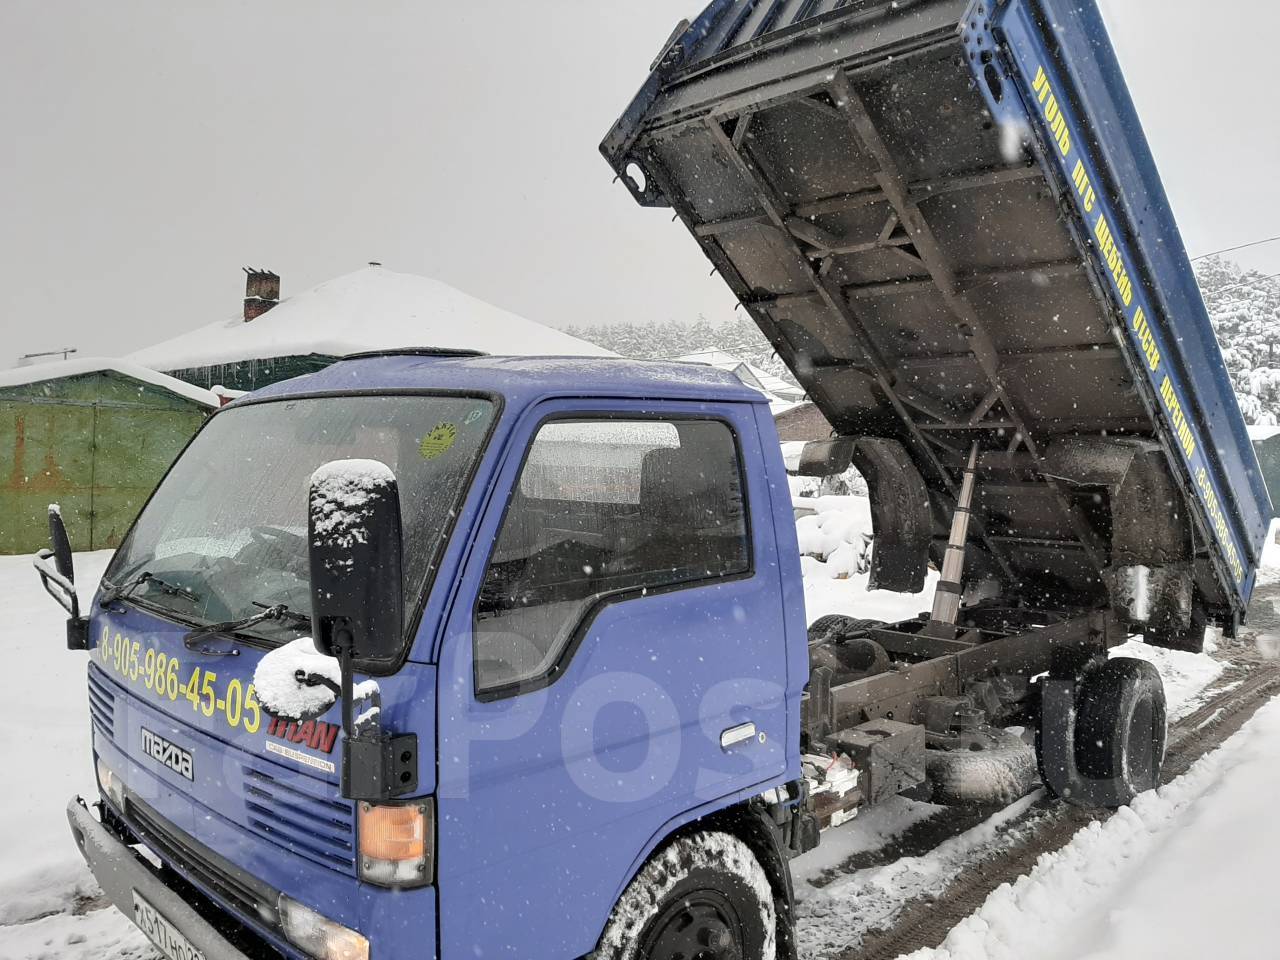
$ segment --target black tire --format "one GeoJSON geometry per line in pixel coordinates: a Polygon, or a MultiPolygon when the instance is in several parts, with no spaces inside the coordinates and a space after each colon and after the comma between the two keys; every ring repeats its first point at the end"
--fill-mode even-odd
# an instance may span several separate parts
{"type": "Polygon", "coordinates": [[[809,643],[824,641],[836,630],[854,621],[852,617],[839,614],[829,614],[820,617],[808,626],[807,636],[809,643]]]}
{"type": "Polygon", "coordinates": [[[1201,603],[1195,602],[1192,606],[1189,623],[1187,627],[1157,623],[1150,624],[1144,634],[1144,639],[1152,645],[1169,649],[1194,653],[1202,653],[1204,649],[1205,634],[1209,624],[1209,618],[1201,603]]]}
{"type": "Polygon", "coordinates": [[[777,911],[770,884],[764,869],[746,844],[728,833],[704,832],[678,838],[650,859],[625,890],[613,910],[599,944],[588,960],[666,960],[673,956],[699,957],[708,960],[776,960],[777,911]]]}
{"type": "Polygon", "coordinates": [[[1121,782],[1126,804],[1139,794],[1159,785],[1167,738],[1167,715],[1163,682],[1156,668],[1148,662],[1132,658],[1114,658],[1085,674],[1076,697],[1075,757],[1080,774],[1091,779],[1115,779],[1121,782]]]}
{"type": "Polygon", "coordinates": [[[809,643],[864,637],[871,628],[884,626],[884,622],[872,619],[862,619],[840,614],[829,614],[818,618],[809,626],[807,634],[809,643]]]}
{"type": "Polygon", "coordinates": [[[1003,730],[996,730],[974,741],[970,749],[926,749],[926,773],[931,786],[930,802],[945,805],[974,806],[1007,806],[1028,793],[1034,787],[1037,768],[1037,751],[1017,735],[1003,730]]]}

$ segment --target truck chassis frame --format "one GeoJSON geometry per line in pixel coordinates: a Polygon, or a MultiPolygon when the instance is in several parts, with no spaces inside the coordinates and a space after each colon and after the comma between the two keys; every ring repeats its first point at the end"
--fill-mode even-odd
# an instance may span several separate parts
{"type": "MultiPolygon", "coordinates": [[[[1078,681],[1088,667],[1106,660],[1108,650],[1127,639],[1127,632],[1111,613],[1099,612],[1051,617],[985,604],[963,610],[965,624],[953,639],[929,635],[928,615],[866,630],[865,639],[889,656],[872,675],[841,679],[830,665],[814,666],[801,707],[801,744],[804,755],[851,757],[858,771],[857,788],[832,794],[810,784],[812,813],[818,830],[838,824],[859,809],[929,782],[927,755],[999,747],[1001,734],[997,727],[1021,720],[1026,726],[1043,726],[1040,741],[1055,765],[1048,778],[1055,792],[1074,791],[1087,803],[1110,787],[1081,778],[1073,762],[1074,734],[1071,712],[1078,681]],[[1040,685],[1030,682],[1043,675],[1040,685]]],[[[1024,752],[1024,768],[1029,768],[1029,754],[1024,752]]]]}

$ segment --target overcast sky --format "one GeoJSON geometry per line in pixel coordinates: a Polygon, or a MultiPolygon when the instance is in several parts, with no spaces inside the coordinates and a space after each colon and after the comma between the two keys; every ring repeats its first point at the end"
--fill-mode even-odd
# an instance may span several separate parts
{"type": "MultiPolygon", "coordinates": [[[[733,301],[686,233],[662,212],[636,208],[597,153],[598,142],[644,78],[648,64],[679,18],[694,15],[702,0],[180,0],[4,0],[0,5],[0,191],[0,367],[23,353],[75,345],[85,354],[121,354],[238,311],[245,264],[281,272],[286,296],[377,259],[393,269],[433,276],[505,308],[552,325],[730,316],[733,301]]],[[[1125,69],[1192,254],[1280,233],[1280,120],[1273,98],[1274,39],[1280,32],[1280,6],[1262,0],[1103,0],[1125,69]]],[[[1243,256],[1249,264],[1280,273],[1280,243],[1243,256]]]]}

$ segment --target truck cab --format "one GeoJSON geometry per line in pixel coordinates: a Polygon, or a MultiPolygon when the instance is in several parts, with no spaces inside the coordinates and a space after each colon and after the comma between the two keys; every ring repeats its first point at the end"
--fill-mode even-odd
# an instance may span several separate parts
{"type": "MultiPolygon", "coordinates": [[[[120,548],[84,621],[92,734],[102,794],[97,819],[78,802],[69,808],[74,832],[109,896],[165,949],[183,955],[575,957],[593,950],[622,892],[654,850],[689,825],[800,778],[800,701],[809,673],[798,549],[783,461],[766,400],[728,374],[696,366],[601,360],[404,354],[354,358],[238,401],[214,415],[171,469],[120,548]],[[399,751],[372,792],[347,779],[341,673],[314,643],[310,534],[343,526],[342,509],[358,511],[370,470],[349,472],[346,504],[313,517],[317,472],[332,462],[382,465],[393,478],[401,530],[395,563],[355,571],[363,582],[399,571],[402,633],[380,639],[377,659],[354,654],[351,700],[366,707],[376,690],[376,727],[399,751]]],[[[759,823],[726,828],[749,838],[763,834],[759,823]]]]}

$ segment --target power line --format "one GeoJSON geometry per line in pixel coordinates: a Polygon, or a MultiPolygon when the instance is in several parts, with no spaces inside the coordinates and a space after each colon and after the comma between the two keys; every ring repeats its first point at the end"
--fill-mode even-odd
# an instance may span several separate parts
{"type": "Polygon", "coordinates": [[[1191,258],[1191,262],[1194,262],[1223,254],[1237,251],[1274,242],[1280,241],[1280,236],[1273,237],[1259,240],[1215,251],[1191,258]]]}
{"type": "Polygon", "coordinates": [[[1212,291],[1214,293],[1221,293],[1235,289],[1254,286],[1273,280],[1280,279],[1280,273],[1258,277],[1226,286],[1212,291]]]}
{"type": "MultiPolygon", "coordinates": [[[[1212,291],[1214,295],[1240,288],[1256,286],[1269,281],[1280,279],[1279,273],[1231,285],[1212,291]]],[[[1227,309],[1245,302],[1245,300],[1237,298],[1226,302],[1215,304],[1214,309],[1227,309]]]]}

